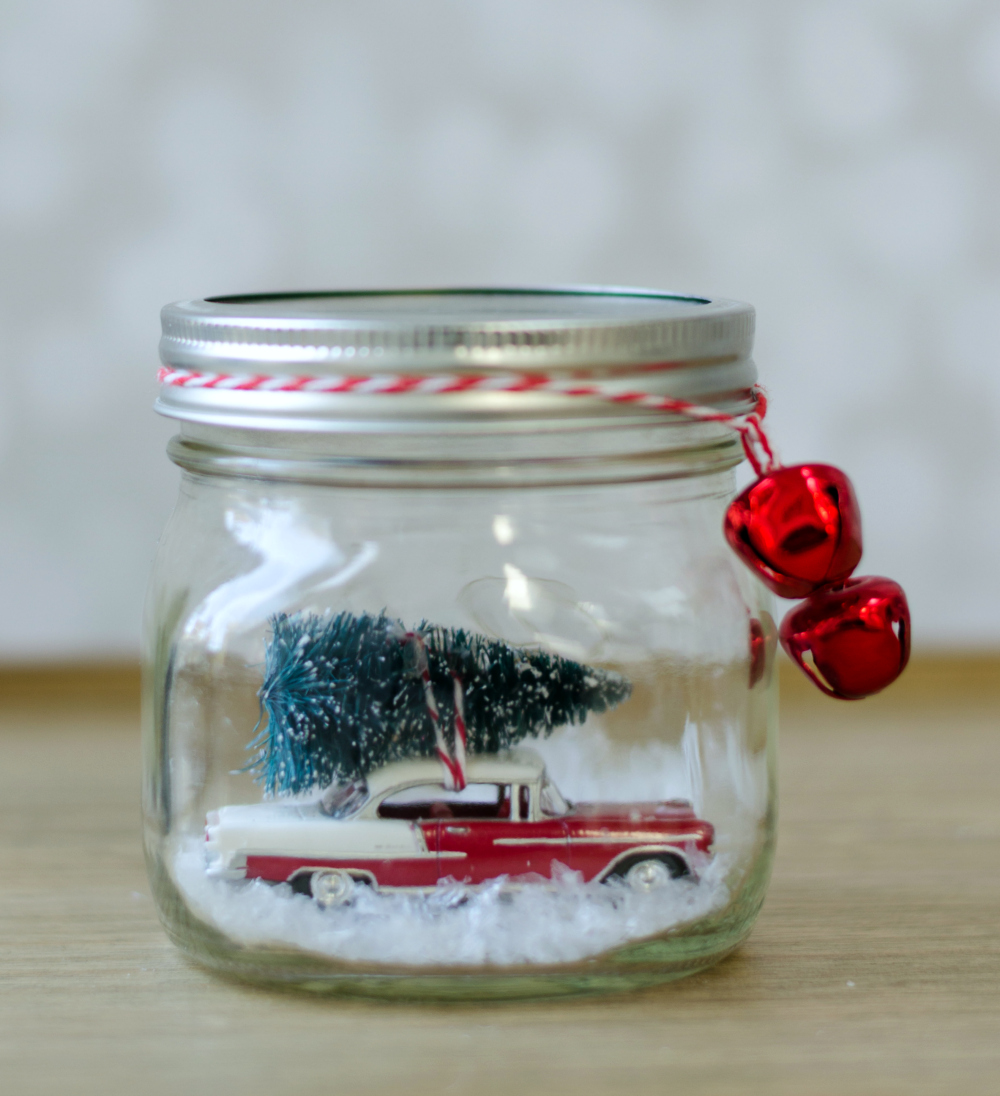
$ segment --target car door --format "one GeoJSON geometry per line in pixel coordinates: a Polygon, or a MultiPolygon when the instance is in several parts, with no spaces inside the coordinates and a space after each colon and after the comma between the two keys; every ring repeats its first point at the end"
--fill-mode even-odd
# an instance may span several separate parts
{"type": "Polygon", "coordinates": [[[424,847],[413,851],[413,855],[377,859],[368,865],[380,886],[395,887],[435,887],[439,878],[438,859],[439,826],[436,815],[438,789],[432,785],[418,785],[391,792],[383,798],[376,811],[376,828],[405,825],[410,827],[424,847]]]}
{"type": "Polygon", "coordinates": [[[477,816],[477,811],[455,809],[456,817],[439,821],[439,869],[441,876],[475,884],[502,876],[515,878],[533,875],[551,877],[553,860],[565,865],[569,864],[568,827],[558,819],[546,818],[534,819],[533,788],[528,785],[499,785],[497,795],[498,810],[490,817],[477,816]]]}

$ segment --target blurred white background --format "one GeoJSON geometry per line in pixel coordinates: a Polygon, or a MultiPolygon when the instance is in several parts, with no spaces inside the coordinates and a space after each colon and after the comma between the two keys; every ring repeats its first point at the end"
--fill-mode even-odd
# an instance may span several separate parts
{"type": "Polygon", "coordinates": [[[1000,5],[978,0],[283,0],[3,0],[0,32],[0,659],[132,657],[136,648],[145,576],[179,476],[162,451],[172,426],[152,415],[159,305],[176,298],[268,289],[481,283],[591,282],[644,285],[747,299],[758,307],[758,365],[772,396],[773,428],[784,460],[824,459],[843,466],[855,480],[866,518],[865,573],[891,574],[910,594],[917,644],[938,647],[1000,644],[1000,448],[1000,381],[995,346],[1000,296],[1000,5]]]}

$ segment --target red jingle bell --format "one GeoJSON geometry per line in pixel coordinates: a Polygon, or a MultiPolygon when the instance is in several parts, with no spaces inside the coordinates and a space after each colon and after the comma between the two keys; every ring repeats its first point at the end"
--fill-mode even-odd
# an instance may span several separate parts
{"type": "Polygon", "coordinates": [[[764,475],[748,487],[728,506],[723,531],[732,548],[772,591],[785,598],[804,597],[823,586],[843,582],[857,566],[862,554],[860,509],[850,481],[841,470],[822,463],[780,467],[764,475]]]}
{"type": "Polygon", "coordinates": [[[860,699],[878,692],[894,681],[902,672],[908,662],[910,645],[910,616],[905,594],[898,584],[887,578],[871,576],[850,579],[837,587],[816,592],[786,615],[780,626],[780,639],[785,650],[824,693],[842,699],[860,699]],[[811,654],[811,664],[804,660],[811,654]]]}

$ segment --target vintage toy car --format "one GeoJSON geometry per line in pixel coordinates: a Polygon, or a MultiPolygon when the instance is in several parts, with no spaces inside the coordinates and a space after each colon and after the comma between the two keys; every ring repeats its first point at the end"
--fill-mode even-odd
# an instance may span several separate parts
{"type": "Polygon", "coordinates": [[[434,891],[440,880],[451,879],[474,886],[504,876],[515,885],[551,879],[559,864],[582,874],[584,882],[620,880],[633,889],[649,892],[695,870],[710,854],[714,827],[697,818],[688,802],[568,803],[549,778],[539,754],[524,747],[503,755],[480,755],[469,758],[466,787],[461,792],[447,791],[441,782],[441,767],[434,759],[394,762],[351,784],[332,787],[315,801],[227,806],[208,814],[206,830],[207,870],[210,875],[233,879],[252,878],[292,885],[295,890],[312,895],[323,907],[350,903],[360,883],[382,890],[434,891]]]}

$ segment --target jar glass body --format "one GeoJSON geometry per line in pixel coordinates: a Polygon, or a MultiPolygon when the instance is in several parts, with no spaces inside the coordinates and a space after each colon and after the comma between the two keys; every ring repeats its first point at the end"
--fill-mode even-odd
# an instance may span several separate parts
{"type": "Polygon", "coordinates": [[[434,439],[434,461],[389,437],[377,440],[379,458],[328,436],[275,441],[187,428],[173,454],[185,466],[178,504],[161,541],[147,604],[144,737],[145,848],[160,914],[175,943],[202,963],[257,982],[296,983],[312,990],[392,996],[511,997],[621,989],[660,982],[706,967],[734,948],[749,932],[764,897],[774,845],[776,694],[771,596],[729,551],[720,527],[734,488],[735,444],[715,437],[708,460],[695,442],[702,427],[683,426],[654,460],[610,458],[592,438],[587,473],[539,473],[559,439],[505,439],[499,451],[523,450],[524,461],[465,461],[482,443],[434,439]],[[307,656],[336,629],[363,629],[385,672],[376,682],[356,652],[317,670],[307,656]],[[383,737],[370,755],[300,768],[325,735],[357,747],[377,722],[383,737]],[[261,744],[283,719],[286,753],[268,771],[261,744]],[[385,708],[406,694],[407,716],[396,731],[385,708]],[[459,723],[464,719],[468,751],[455,789],[459,723]],[[317,688],[337,697],[304,714],[317,688]],[[420,683],[429,656],[431,670],[452,679],[420,683]]]}

